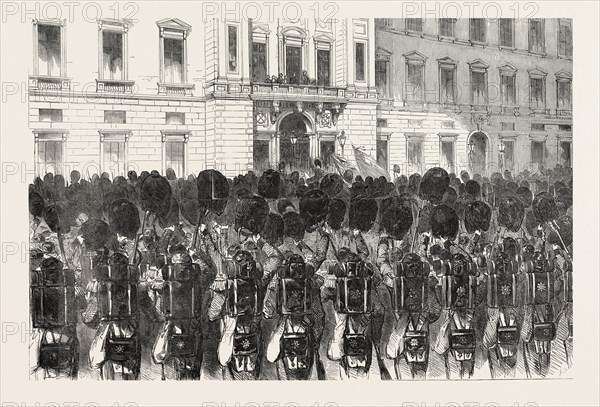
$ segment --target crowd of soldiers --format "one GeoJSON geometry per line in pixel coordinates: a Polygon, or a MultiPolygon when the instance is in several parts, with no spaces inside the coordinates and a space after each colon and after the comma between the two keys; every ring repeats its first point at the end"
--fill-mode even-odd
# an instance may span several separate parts
{"type": "Polygon", "coordinates": [[[81,360],[86,362],[99,380],[135,380],[143,377],[142,360],[149,357],[163,379],[198,380],[212,363],[222,379],[248,380],[267,379],[298,380],[334,378],[323,365],[337,364],[342,379],[367,377],[373,368],[383,380],[393,379],[387,365],[393,365],[396,379],[469,377],[486,365],[487,378],[542,377],[560,370],[551,366],[572,364],[572,170],[559,166],[533,174],[494,173],[489,178],[463,171],[457,176],[438,167],[394,179],[362,177],[349,170],[342,174],[324,172],[316,160],[313,175],[305,179],[297,172],[266,171],[259,176],[251,172],[229,179],[217,170],[205,170],[184,180],[169,169],[164,177],[155,171],[111,178],[107,173],[84,179],[74,170],[68,182],[60,175],[47,174],[30,185],[30,297],[33,332],[30,347],[31,375],[37,378],[77,378],[81,360]]]}

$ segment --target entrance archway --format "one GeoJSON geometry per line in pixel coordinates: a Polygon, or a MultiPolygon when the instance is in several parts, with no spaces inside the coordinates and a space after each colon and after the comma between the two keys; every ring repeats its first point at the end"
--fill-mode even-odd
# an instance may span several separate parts
{"type": "Polygon", "coordinates": [[[303,171],[308,173],[310,168],[310,141],[309,134],[312,133],[312,126],[310,121],[304,114],[297,112],[292,112],[282,117],[278,125],[277,131],[279,135],[279,162],[285,163],[285,169],[290,172],[295,171],[303,171]]]}
{"type": "Polygon", "coordinates": [[[487,156],[488,138],[486,134],[480,131],[478,131],[471,134],[467,143],[469,165],[472,175],[476,174],[485,175],[487,168],[487,156]]]}

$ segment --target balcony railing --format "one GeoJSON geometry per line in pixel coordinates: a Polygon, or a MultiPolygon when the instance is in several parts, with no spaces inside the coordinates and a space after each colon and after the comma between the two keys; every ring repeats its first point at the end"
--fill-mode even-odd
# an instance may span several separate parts
{"type": "Polygon", "coordinates": [[[52,90],[61,91],[70,89],[70,78],[61,77],[39,76],[30,76],[30,89],[41,90],[52,90]]]}
{"type": "Polygon", "coordinates": [[[96,91],[100,93],[104,92],[109,93],[133,93],[133,87],[135,82],[127,80],[116,80],[96,79],[96,91]]]}

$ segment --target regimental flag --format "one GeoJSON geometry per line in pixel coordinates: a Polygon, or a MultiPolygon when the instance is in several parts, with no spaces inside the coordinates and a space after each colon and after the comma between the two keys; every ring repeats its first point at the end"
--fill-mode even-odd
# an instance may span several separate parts
{"type": "Polygon", "coordinates": [[[363,178],[370,176],[374,179],[384,176],[389,182],[391,178],[388,172],[383,168],[377,164],[376,160],[366,153],[362,148],[358,148],[353,145],[354,154],[357,165],[360,173],[363,178]]]}
{"type": "Polygon", "coordinates": [[[340,175],[348,187],[351,187],[351,184],[347,182],[344,178],[344,172],[349,169],[353,172],[354,176],[356,176],[358,171],[357,171],[356,167],[347,160],[339,155],[332,153],[330,157],[335,166],[337,171],[340,175]]]}

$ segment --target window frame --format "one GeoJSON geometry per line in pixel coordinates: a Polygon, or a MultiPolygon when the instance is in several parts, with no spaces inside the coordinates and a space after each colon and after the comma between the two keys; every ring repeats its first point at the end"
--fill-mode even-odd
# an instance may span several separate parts
{"type": "Polygon", "coordinates": [[[98,80],[105,81],[119,82],[128,81],[128,33],[130,26],[130,22],[126,20],[100,19],[98,22],[98,80]],[[106,78],[104,76],[104,55],[103,51],[104,47],[104,32],[109,32],[121,34],[122,38],[122,47],[121,51],[122,63],[122,79],[106,78]]]}
{"type": "Polygon", "coordinates": [[[473,44],[486,44],[487,42],[487,23],[486,19],[482,18],[469,18],[469,41],[473,44]],[[475,21],[481,21],[482,25],[480,28],[481,28],[483,40],[477,39],[473,39],[473,28],[472,23],[475,21]]]}
{"type": "Polygon", "coordinates": [[[238,24],[233,24],[229,22],[226,24],[227,48],[227,73],[232,74],[239,74],[240,70],[240,28],[238,24]],[[232,56],[231,51],[231,29],[235,29],[235,35],[236,39],[235,44],[235,69],[231,69],[232,56]]]}
{"type": "Polygon", "coordinates": [[[304,71],[308,71],[306,58],[307,54],[306,50],[307,44],[307,36],[306,31],[301,28],[294,26],[283,28],[280,32],[280,40],[279,73],[287,76],[287,46],[300,47],[300,76],[298,79],[302,79],[302,74],[304,71]]]}
{"type": "Polygon", "coordinates": [[[381,167],[385,170],[389,172],[390,160],[390,143],[391,133],[380,133],[378,132],[376,136],[375,151],[375,162],[381,167]],[[378,156],[379,149],[378,142],[386,142],[385,146],[386,162],[384,166],[379,163],[378,156]]]}
{"type": "Polygon", "coordinates": [[[499,18],[498,25],[498,44],[499,46],[504,48],[515,49],[515,19],[513,18],[499,18]],[[503,21],[507,21],[510,23],[511,29],[511,43],[512,44],[508,45],[502,43],[503,36],[502,35],[502,25],[503,21]]]}
{"type": "Polygon", "coordinates": [[[469,67],[470,87],[470,101],[472,106],[485,106],[489,105],[489,101],[488,82],[489,81],[488,74],[489,65],[484,63],[480,60],[476,60],[468,63],[469,67]],[[474,94],[474,89],[473,74],[476,73],[483,73],[485,95],[483,104],[475,103],[474,94]]]}
{"type": "Polygon", "coordinates": [[[572,82],[572,74],[563,70],[561,70],[555,74],[556,82],[556,108],[558,112],[569,112],[573,110],[573,96],[572,91],[573,93],[572,82]],[[566,109],[560,107],[560,90],[559,88],[561,84],[569,84],[569,107],[566,109]]]}
{"type": "Polygon", "coordinates": [[[381,48],[376,49],[374,70],[375,76],[375,87],[379,90],[380,88],[377,84],[378,72],[377,70],[378,62],[384,62],[386,67],[385,78],[386,76],[386,85],[382,95],[378,95],[383,98],[392,98],[392,93],[390,81],[390,77],[392,54],[388,51],[381,48]]]}
{"type": "Polygon", "coordinates": [[[559,19],[558,25],[557,36],[557,55],[560,57],[572,59],[573,57],[573,34],[572,19],[559,19]],[[561,46],[560,42],[561,32],[561,28],[564,26],[569,27],[570,31],[570,40],[569,44],[566,44],[566,53],[561,55],[561,46]]]}
{"type": "Polygon", "coordinates": [[[426,135],[425,133],[405,133],[406,141],[406,158],[407,172],[412,172],[416,165],[417,168],[416,170],[421,174],[423,169],[424,163],[424,147],[426,135]],[[417,164],[411,163],[409,153],[409,145],[415,142],[420,143],[420,153],[419,160],[417,164]]]}
{"type": "Polygon", "coordinates": [[[324,34],[314,38],[315,47],[314,52],[314,64],[315,80],[317,85],[321,87],[332,87],[334,83],[334,65],[333,38],[329,36],[325,36],[324,34]],[[324,85],[319,85],[319,51],[325,51],[329,52],[329,63],[328,69],[329,83],[324,85]]]}
{"type": "Polygon", "coordinates": [[[457,19],[455,18],[439,18],[438,21],[438,34],[440,37],[447,38],[456,38],[456,25],[457,19]],[[451,22],[450,27],[451,25],[451,35],[447,35],[442,33],[442,24],[443,22],[447,22],[445,23],[451,22]]]}
{"type": "Polygon", "coordinates": [[[58,163],[61,170],[60,172],[56,171],[55,174],[63,174],[64,170],[64,165],[66,161],[66,143],[68,136],[68,130],[56,129],[33,129],[34,139],[34,161],[37,174],[40,175],[47,173],[47,163],[40,163],[40,152],[39,147],[40,143],[51,142],[60,142],[62,147],[61,152],[61,161],[58,163]]]}
{"type": "Polygon", "coordinates": [[[183,143],[183,174],[177,174],[178,179],[180,177],[186,178],[188,169],[188,141],[192,131],[186,130],[161,130],[161,159],[162,173],[166,173],[167,168],[166,165],[167,158],[167,154],[166,148],[167,142],[179,142],[183,143]]]}
{"type": "Polygon", "coordinates": [[[443,143],[451,143],[452,147],[452,153],[453,151],[452,158],[453,160],[451,168],[446,168],[447,171],[456,173],[457,159],[457,142],[458,134],[454,133],[439,133],[439,166],[444,168],[441,160],[443,156],[443,143]]]}
{"type": "Polygon", "coordinates": [[[421,103],[425,101],[425,73],[426,63],[427,57],[420,53],[416,51],[412,51],[403,55],[405,59],[405,77],[404,96],[404,100],[410,102],[414,102],[421,103]],[[415,66],[419,66],[421,70],[421,82],[420,86],[421,90],[419,99],[409,99],[408,85],[412,82],[409,82],[409,65],[415,66]]]}
{"type": "Polygon", "coordinates": [[[354,61],[354,81],[363,84],[367,84],[368,72],[367,73],[368,48],[367,41],[362,39],[355,39],[353,43],[354,43],[353,51],[354,61]],[[360,43],[363,47],[363,58],[362,63],[363,79],[358,79],[358,71],[357,69],[359,65],[357,59],[356,60],[357,54],[357,48],[360,43]]]}
{"type": "Polygon", "coordinates": [[[419,33],[419,34],[423,33],[423,19],[421,18],[404,18],[405,31],[415,33],[419,33]],[[419,29],[413,29],[412,25],[417,23],[418,21],[419,29]]]}
{"type": "Polygon", "coordinates": [[[500,101],[502,106],[516,106],[518,98],[517,91],[517,69],[510,64],[507,63],[498,67],[499,72],[500,84],[500,101]],[[505,93],[503,81],[503,77],[509,77],[513,78],[513,94],[512,101],[505,101],[505,93]]]}
{"type": "Polygon", "coordinates": [[[166,19],[158,22],[157,23],[159,30],[159,86],[162,85],[168,87],[185,87],[189,85],[188,78],[188,72],[187,65],[188,61],[187,40],[192,27],[178,19],[166,19]],[[164,45],[165,39],[179,40],[182,41],[182,79],[181,83],[171,82],[165,82],[165,76],[166,67],[165,64],[165,47],[164,45]]]}
{"type": "Polygon", "coordinates": [[[100,168],[102,172],[108,172],[105,167],[106,151],[105,149],[106,143],[124,143],[124,161],[121,169],[122,173],[116,175],[122,175],[127,174],[129,164],[128,147],[128,142],[132,132],[131,130],[121,129],[105,129],[99,130],[100,140],[100,168]]]}
{"type": "Polygon", "coordinates": [[[529,106],[530,110],[542,110],[540,109],[547,110],[547,82],[546,84],[547,73],[542,71],[537,68],[528,71],[529,77],[529,92],[528,96],[529,102],[529,106]],[[542,107],[538,106],[533,106],[532,92],[533,86],[533,80],[541,80],[542,84],[542,89],[543,105],[542,107]]]}
{"type": "Polygon", "coordinates": [[[439,85],[439,102],[444,105],[457,105],[457,68],[458,62],[448,57],[444,58],[438,59],[438,71],[439,85]],[[453,78],[452,79],[453,83],[452,92],[452,102],[447,102],[446,98],[447,92],[444,92],[445,89],[442,88],[442,70],[451,70],[453,78]]]}
{"type": "Polygon", "coordinates": [[[546,54],[545,28],[545,19],[536,18],[538,19],[528,19],[527,24],[528,46],[528,52],[536,54],[546,54]],[[541,36],[540,34],[541,44],[541,50],[536,50],[532,49],[533,44],[532,43],[532,35],[531,37],[532,29],[532,23],[540,23],[540,28],[541,36]]]}
{"type": "Polygon", "coordinates": [[[66,20],[54,19],[33,19],[33,76],[49,78],[66,78],[67,74],[66,69],[66,20]],[[39,26],[58,26],[60,31],[60,61],[59,68],[60,72],[58,76],[48,75],[40,75],[39,64],[39,26]]]}

